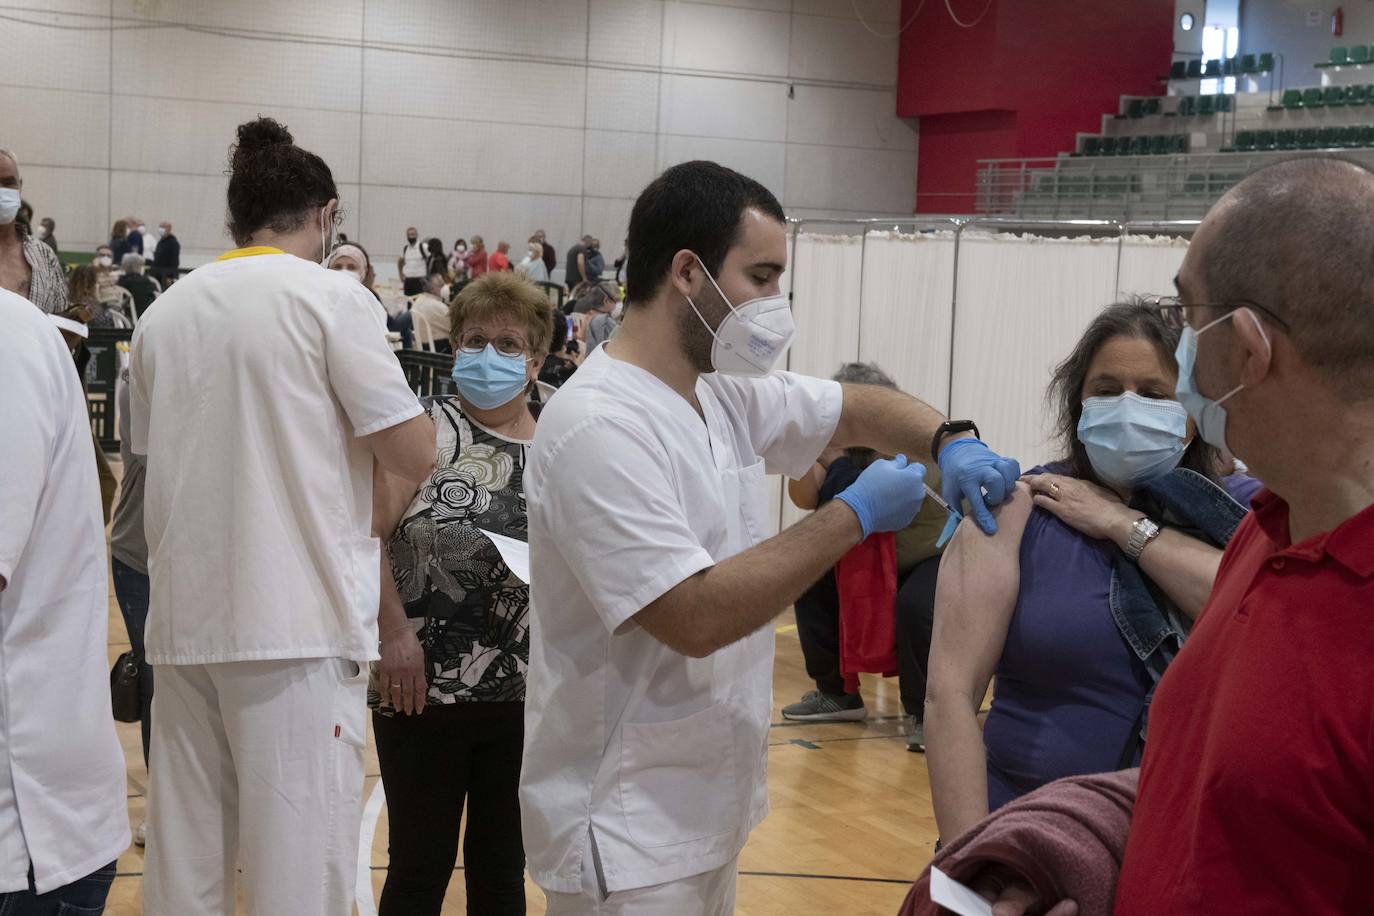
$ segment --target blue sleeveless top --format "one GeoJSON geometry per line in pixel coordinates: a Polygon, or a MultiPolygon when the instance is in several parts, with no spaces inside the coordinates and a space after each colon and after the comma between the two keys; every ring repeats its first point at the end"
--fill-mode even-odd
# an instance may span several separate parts
{"type": "MultiPolygon", "coordinates": [[[[1012,800],[1060,777],[1115,770],[1153,680],[1119,632],[1108,604],[1116,546],[1108,541],[1091,540],[1038,507],[1029,517],[1020,547],[1021,587],[995,675],[994,699],[984,728],[989,810],[993,811],[1012,800]]],[[[1253,478],[1239,475],[1223,479],[1222,486],[1245,507],[1262,484],[1253,478]]]]}

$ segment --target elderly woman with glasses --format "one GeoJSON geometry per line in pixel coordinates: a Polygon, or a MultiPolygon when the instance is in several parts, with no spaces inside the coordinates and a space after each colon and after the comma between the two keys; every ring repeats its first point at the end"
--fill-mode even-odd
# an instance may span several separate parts
{"type": "Polygon", "coordinates": [[[936,818],[943,838],[951,841],[998,807],[1057,778],[1136,766],[1143,746],[1148,706],[1156,685],[1209,595],[1225,547],[1259,488],[1199,436],[1180,401],[1178,309],[1174,303],[1137,301],[1112,305],[1097,316],[1050,382],[1063,458],[1026,476],[1012,500],[999,510],[998,531],[991,538],[961,530],[945,552],[937,590],[925,714],[925,734],[936,818]],[[991,678],[996,676],[995,695],[984,727],[977,719],[991,678]]]}
{"type": "Polygon", "coordinates": [[[373,534],[389,544],[382,553],[381,652],[369,694],[390,827],[390,866],[380,902],[380,914],[439,914],[455,863],[465,805],[464,870],[469,914],[524,914],[525,904],[518,784],[523,742],[523,706],[529,645],[529,585],[515,575],[490,537],[528,540],[523,476],[536,421],[527,399],[550,345],[553,311],[543,291],[520,275],[497,272],[472,281],[456,298],[449,313],[457,395],[432,399],[427,405],[436,427],[438,456],[432,477],[418,489],[382,472],[377,475],[378,503],[373,534]]]}

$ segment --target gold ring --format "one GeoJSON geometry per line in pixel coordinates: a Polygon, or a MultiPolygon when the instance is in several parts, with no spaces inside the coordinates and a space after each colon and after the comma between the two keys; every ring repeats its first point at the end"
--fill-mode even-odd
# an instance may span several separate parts
{"type": "Polygon", "coordinates": [[[1057,500],[1059,499],[1060,489],[1059,485],[1056,483],[1050,483],[1050,492],[1053,499],[1057,500]]]}

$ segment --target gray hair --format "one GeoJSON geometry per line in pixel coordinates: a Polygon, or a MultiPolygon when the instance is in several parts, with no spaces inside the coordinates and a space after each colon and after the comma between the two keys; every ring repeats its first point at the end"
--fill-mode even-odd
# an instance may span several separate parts
{"type": "Polygon", "coordinates": [[[122,257],[120,265],[122,271],[127,274],[138,273],[142,271],[146,260],[140,254],[133,252],[129,252],[122,257]]]}
{"type": "Polygon", "coordinates": [[[8,149],[4,148],[0,148],[0,156],[4,156],[11,159],[15,166],[16,171],[19,171],[20,166],[19,161],[15,153],[8,149]]]}
{"type": "Polygon", "coordinates": [[[874,363],[856,362],[849,362],[842,365],[833,377],[834,381],[843,383],[876,385],[891,389],[897,389],[897,383],[874,363]]]}

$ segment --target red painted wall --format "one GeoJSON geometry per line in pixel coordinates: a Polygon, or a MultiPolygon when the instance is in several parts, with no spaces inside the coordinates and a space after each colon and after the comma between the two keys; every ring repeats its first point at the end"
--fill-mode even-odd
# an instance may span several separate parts
{"type": "MultiPolygon", "coordinates": [[[[1100,130],[1102,115],[1117,112],[1119,95],[1160,95],[1165,87],[1157,79],[1167,71],[1172,53],[1174,0],[993,0],[986,16],[971,30],[955,25],[941,0],[925,0],[914,23],[900,38],[897,115],[920,119],[915,212],[972,213],[978,159],[1047,156],[1072,149],[1077,132],[1100,130]]],[[[971,21],[989,0],[948,0],[962,20],[971,21]]],[[[903,0],[903,23],[923,0],[903,0]]]]}

